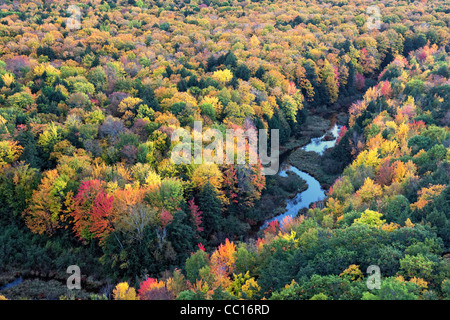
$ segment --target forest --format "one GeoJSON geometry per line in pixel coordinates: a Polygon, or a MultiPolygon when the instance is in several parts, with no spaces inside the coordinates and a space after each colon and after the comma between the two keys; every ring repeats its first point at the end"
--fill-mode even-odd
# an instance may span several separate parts
{"type": "Polygon", "coordinates": [[[4,0],[0,6],[0,299],[110,300],[449,300],[450,292],[450,1],[374,0],[174,0],[164,1],[142,0],[4,0]],[[325,199],[282,219],[266,222],[284,212],[287,201],[308,185],[297,176],[263,175],[261,164],[173,163],[171,155],[178,142],[171,138],[176,129],[184,128],[194,136],[194,121],[201,121],[204,130],[255,129],[279,130],[280,153],[283,160],[316,178],[325,191],[325,199]],[[313,139],[325,135],[336,121],[341,124],[335,146],[319,154],[300,149],[313,139]],[[68,267],[75,265],[81,270],[81,290],[69,290],[66,285],[68,267]],[[378,288],[367,286],[373,265],[381,272],[378,288]]]}

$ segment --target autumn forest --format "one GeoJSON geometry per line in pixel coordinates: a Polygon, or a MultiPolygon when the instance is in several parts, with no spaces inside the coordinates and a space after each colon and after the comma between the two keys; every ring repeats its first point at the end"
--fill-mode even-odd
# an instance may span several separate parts
{"type": "MultiPolygon", "coordinates": [[[[443,300],[450,299],[450,4],[448,0],[168,0],[20,0],[0,2],[0,300],[33,299],[57,300],[443,300]],[[176,163],[172,157],[181,141],[172,138],[180,128],[195,137],[194,122],[201,122],[203,132],[211,128],[224,135],[230,130],[265,129],[279,133],[280,173],[265,175],[262,162],[229,164],[200,162],[176,163]],[[79,288],[68,288],[69,265],[80,271],[79,288]]],[[[211,141],[204,140],[195,146],[204,150],[211,141]]]]}

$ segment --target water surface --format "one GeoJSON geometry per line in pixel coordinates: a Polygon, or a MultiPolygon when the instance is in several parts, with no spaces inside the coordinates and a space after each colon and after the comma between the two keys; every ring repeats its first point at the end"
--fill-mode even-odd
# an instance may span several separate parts
{"type": "MultiPolygon", "coordinates": [[[[263,227],[275,220],[281,222],[286,216],[290,216],[294,217],[297,216],[299,210],[303,208],[308,208],[311,204],[325,199],[326,195],[319,182],[314,177],[307,173],[302,171],[295,167],[284,162],[280,167],[278,174],[283,177],[287,177],[287,172],[292,172],[299,176],[302,179],[306,181],[308,187],[305,191],[298,193],[293,199],[287,199],[286,211],[284,213],[265,221],[263,227]]],[[[317,138],[312,138],[310,143],[301,148],[306,151],[313,151],[323,156],[324,151],[335,146],[338,136],[342,126],[335,124],[329,131],[322,136],[317,138]],[[333,139],[327,141],[323,140],[326,136],[332,134],[333,139]]]]}

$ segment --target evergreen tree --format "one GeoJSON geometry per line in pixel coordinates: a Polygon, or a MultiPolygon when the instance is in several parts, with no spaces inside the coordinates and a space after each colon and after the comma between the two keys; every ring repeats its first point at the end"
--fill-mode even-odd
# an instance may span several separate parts
{"type": "Polygon", "coordinates": [[[237,59],[233,52],[229,51],[226,55],[223,56],[223,63],[221,60],[219,64],[224,64],[227,68],[231,69],[235,69],[237,66],[237,59]]]}
{"type": "Polygon", "coordinates": [[[18,135],[17,139],[24,149],[19,158],[21,161],[25,161],[27,163],[33,168],[39,169],[43,166],[43,162],[40,156],[39,149],[36,144],[34,136],[30,130],[25,130],[18,135]]]}
{"type": "Polygon", "coordinates": [[[347,83],[345,87],[345,88],[347,95],[350,95],[355,92],[356,89],[354,83],[356,72],[355,67],[351,61],[348,65],[348,76],[347,83]]]}
{"type": "Polygon", "coordinates": [[[199,83],[196,76],[190,76],[187,82],[187,86],[188,88],[193,87],[198,87],[199,83]]]}
{"type": "Polygon", "coordinates": [[[204,231],[203,231],[205,238],[209,239],[212,234],[220,230],[222,226],[223,222],[222,211],[222,203],[219,197],[218,193],[212,184],[208,181],[203,187],[200,192],[198,198],[200,208],[203,213],[203,223],[204,231]]]}
{"type": "Polygon", "coordinates": [[[319,105],[323,103],[326,96],[325,89],[324,91],[324,86],[321,84],[319,76],[319,71],[316,64],[312,59],[308,59],[304,64],[303,66],[305,69],[306,73],[306,77],[312,85],[314,89],[314,96],[313,105],[319,105]]]}
{"type": "Polygon", "coordinates": [[[183,79],[181,79],[177,84],[177,88],[179,92],[186,92],[186,91],[188,87],[188,86],[185,80],[183,79]]]}
{"type": "Polygon", "coordinates": [[[193,225],[187,214],[184,211],[180,210],[175,212],[173,216],[173,221],[168,225],[167,230],[167,235],[168,239],[171,243],[173,248],[176,253],[177,265],[179,265],[186,260],[188,254],[192,251],[195,244],[195,233],[193,229],[193,225]]]}
{"type": "Polygon", "coordinates": [[[155,111],[159,111],[161,110],[158,102],[154,95],[154,92],[150,85],[143,85],[139,82],[137,86],[138,94],[137,96],[143,100],[142,104],[146,104],[147,106],[155,111]]]}
{"type": "Polygon", "coordinates": [[[249,69],[245,64],[242,64],[238,66],[235,72],[235,76],[240,79],[247,81],[250,79],[251,75],[251,73],[249,69]]]}
{"type": "Polygon", "coordinates": [[[263,77],[265,73],[265,69],[261,66],[260,66],[255,73],[255,77],[261,80],[262,80],[263,77]]]}
{"type": "Polygon", "coordinates": [[[207,63],[206,72],[212,72],[216,70],[217,62],[216,58],[213,55],[208,58],[207,63]]]}

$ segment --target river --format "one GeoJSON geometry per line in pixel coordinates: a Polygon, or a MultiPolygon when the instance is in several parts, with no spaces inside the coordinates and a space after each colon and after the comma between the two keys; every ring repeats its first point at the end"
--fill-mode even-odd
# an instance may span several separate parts
{"type": "MultiPolygon", "coordinates": [[[[263,226],[264,227],[276,219],[279,223],[287,216],[295,217],[300,209],[304,208],[308,208],[311,204],[326,198],[325,192],[322,188],[319,181],[309,174],[300,170],[292,165],[288,164],[287,158],[281,165],[278,174],[279,175],[287,178],[287,172],[291,172],[296,174],[302,179],[306,181],[308,187],[305,191],[298,193],[293,199],[287,199],[286,211],[284,213],[270,219],[266,220],[263,226]]],[[[324,151],[335,146],[338,136],[342,126],[336,124],[326,133],[322,137],[312,138],[310,143],[301,148],[304,150],[316,152],[321,155],[323,155],[324,151]],[[331,134],[334,139],[327,140],[324,138],[331,134]]]]}
{"type": "MultiPolygon", "coordinates": [[[[278,174],[279,175],[287,178],[287,172],[291,172],[296,174],[302,179],[306,181],[308,188],[304,191],[299,193],[293,198],[287,200],[286,210],[284,213],[270,219],[266,220],[264,224],[261,228],[263,228],[276,219],[279,223],[287,216],[295,217],[300,209],[307,208],[313,203],[322,200],[326,197],[325,192],[322,188],[319,181],[309,174],[289,164],[287,158],[281,165],[278,174]]],[[[334,147],[341,128],[343,127],[336,124],[326,133],[322,137],[312,138],[309,144],[308,144],[301,148],[306,151],[314,151],[321,155],[323,154],[326,149],[334,147]],[[332,135],[333,139],[325,139],[326,136],[332,135]]],[[[0,286],[0,291],[13,287],[19,284],[24,280],[20,277],[9,283],[1,287],[0,286]]]]}
{"type": "Polygon", "coordinates": [[[20,278],[17,278],[11,282],[4,285],[0,287],[0,291],[5,290],[9,288],[13,287],[23,282],[23,281],[22,277],[18,277],[20,278]]]}

